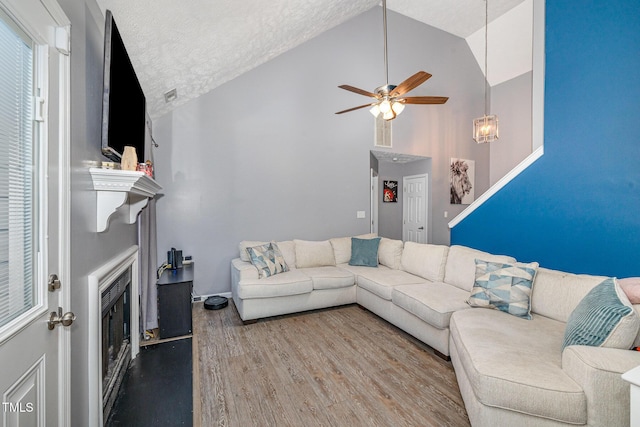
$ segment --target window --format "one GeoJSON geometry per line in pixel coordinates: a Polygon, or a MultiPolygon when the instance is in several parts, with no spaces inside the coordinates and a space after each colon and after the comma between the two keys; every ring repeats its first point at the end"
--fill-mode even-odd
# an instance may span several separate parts
{"type": "Polygon", "coordinates": [[[33,131],[33,74],[34,52],[32,41],[14,23],[9,17],[0,10],[0,273],[0,329],[36,305],[34,281],[35,228],[36,196],[35,161],[33,131]]]}

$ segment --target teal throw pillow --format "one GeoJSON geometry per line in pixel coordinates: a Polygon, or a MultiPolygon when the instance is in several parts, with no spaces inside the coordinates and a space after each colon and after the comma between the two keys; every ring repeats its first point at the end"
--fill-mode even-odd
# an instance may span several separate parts
{"type": "Polygon", "coordinates": [[[572,345],[581,345],[627,349],[631,348],[637,335],[640,324],[640,320],[634,310],[625,294],[613,278],[609,278],[593,288],[580,302],[568,318],[562,348],[572,345]]]}
{"type": "Polygon", "coordinates": [[[476,279],[469,298],[467,302],[470,306],[477,307],[493,308],[518,317],[529,320],[531,319],[530,311],[531,307],[530,302],[534,279],[538,268],[538,263],[507,263],[489,262],[476,259],[476,279]]]}
{"type": "Polygon", "coordinates": [[[269,277],[279,273],[290,271],[279,248],[275,242],[270,243],[248,248],[246,250],[249,256],[251,262],[258,270],[260,278],[269,277]]]}
{"type": "Polygon", "coordinates": [[[351,238],[351,258],[348,265],[359,266],[378,267],[378,249],[381,238],[379,237],[369,239],[351,238]]]}

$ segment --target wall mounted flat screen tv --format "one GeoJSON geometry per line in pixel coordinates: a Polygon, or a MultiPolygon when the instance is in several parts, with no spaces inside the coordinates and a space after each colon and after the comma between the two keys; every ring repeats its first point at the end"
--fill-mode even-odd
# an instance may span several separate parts
{"type": "Polygon", "coordinates": [[[135,147],[139,162],[145,162],[145,144],[146,108],[145,97],[114,19],[110,10],[106,10],[106,16],[104,50],[104,68],[103,91],[102,120],[102,154],[114,161],[120,162],[125,145],[135,147]]]}

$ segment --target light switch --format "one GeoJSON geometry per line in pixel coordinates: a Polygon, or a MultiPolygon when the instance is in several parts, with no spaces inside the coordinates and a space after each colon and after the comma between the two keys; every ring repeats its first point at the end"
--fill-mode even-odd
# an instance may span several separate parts
{"type": "Polygon", "coordinates": [[[447,218],[448,216],[448,211],[444,211],[444,218],[447,218]]]}
{"type": "Polygon", "coordinates": [[[361,219],[366,218],[366,214],[365,211],[357,211],[357,216],[355,216],[359,219],[361,219]]]}

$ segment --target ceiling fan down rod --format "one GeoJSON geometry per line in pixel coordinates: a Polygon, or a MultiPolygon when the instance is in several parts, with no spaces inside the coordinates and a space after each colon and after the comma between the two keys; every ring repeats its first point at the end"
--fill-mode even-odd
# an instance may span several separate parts
{"type": "Polygon", "coordinates": [[[383,14],[384,41],[384,56],[386,85],[389,86],[388,71],[388,58],[387,35],[387,15],[386,0],[382,0],[383,14]]]}

